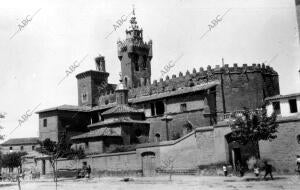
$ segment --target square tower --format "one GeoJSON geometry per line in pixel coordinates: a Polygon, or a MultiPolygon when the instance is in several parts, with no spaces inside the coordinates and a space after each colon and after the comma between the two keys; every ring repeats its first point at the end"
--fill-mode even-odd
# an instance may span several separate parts
{"type": "Polygon", "coordinates": [[[118,57],[121,62],[121,68],[123,80],[125,84],[128,88],[136,88],[141,86],[145,86],[151,83],[151,70],[152,48],[152,43],[151,39],[148,43],[143,41],[143,30],[138,28],[140,27],[137,24],[135,14],[133,10],[133,16],[130,21],[131,27],[130,25],[129,30],[126,30],[126,38],[123,42],[121,41],[117,41],[118,47],[118,57]]]}

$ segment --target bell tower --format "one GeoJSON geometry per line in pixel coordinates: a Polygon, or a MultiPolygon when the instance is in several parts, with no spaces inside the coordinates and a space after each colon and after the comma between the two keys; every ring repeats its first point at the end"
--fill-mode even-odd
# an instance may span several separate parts
{"type": "Polygon", "coordinates": [[[135,11],[133,8],[133,16],[130,20],[130,26],[128,30],[126,30],[126,38],[123,42],[119,40],[117,43],[118,47],[118,57],[121,63],[121,68],[123,81],[126,87],[131,88],[136,88],[141,86],[145,86],[151,83],[151,70],[152,48],[152,43],[151,39],[148,43],[143,41],[143,30],[137,24],[135,15],[135,11]]]}

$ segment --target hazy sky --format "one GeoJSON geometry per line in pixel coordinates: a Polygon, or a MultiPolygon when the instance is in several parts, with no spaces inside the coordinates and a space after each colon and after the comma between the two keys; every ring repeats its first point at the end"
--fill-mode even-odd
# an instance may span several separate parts
{"type": "MultiPolygon", "coordinates": [[[[0,1],[0,73],[0,112],[7,112],[6,118],[0,121],[0,125],[4,127],[1,134],[7,134],[17,126],[22,115],[39,105],[38,110],[65,104],[77,105],[77,83],[75,75],[86,70],[95,69],[94,57],[101,53],[106,58],[106,70],[110,73],[109,82],[118,83],[120,68],[120,63],[117,57],[117,39],[125,39],[125,30],[129,25],[128,21],[122,25],[106,39],[105,37],[114,29],[113,24],[124,15],[128,15],[135,4],[138,25],[144,29],[144,40],[153,39],[152,80],[159,79],[161,70],[165,64],[181,55],[183,55],[168,74],[175,74],[196,68],[219,65],[223,56],[226,64],[262,63],[273,58],[269,64],[280,74],[280,88],[282,94],[300,92],[300,83],[298,69],[300,69],[298,36],[295,5],[294,0],[153,0],[118,0],[64,0],[36,0],[19,1],[11,0],[9,1],[0,1]],[[80,66],[58,86],[59,81],[65,77],[66,70],[72,65],[74,61],[83,59],[87,55],[80,66]],[[210,22],[219,15],[223,15],[228,9],[229,11],[218,24],[202,38],[201,37],[208,29],[210,22]],[[14,33],[19,30],[21,22],[35,13],[34,17],[11,39],[14,33]]],[[[30,117],[7,138],[20,137],[38,136],[38,116],[35,114],[30,117]]]]}

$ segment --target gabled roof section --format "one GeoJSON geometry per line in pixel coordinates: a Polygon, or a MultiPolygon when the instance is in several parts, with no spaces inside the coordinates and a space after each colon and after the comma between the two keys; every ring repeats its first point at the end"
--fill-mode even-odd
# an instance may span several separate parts
{"type": "Polygon", "coordinates": [[[66,104],[56,107],[46,109],[38,111],[35,113],[40,113],[52,111],[72,111],[77,112],[75,111],[80,112],[87,112],[91,111],[91,107],[85,106],[81,106],[67,105],[66,104]]]}
{"type": "Polygon", "coordinates": [[[201,91],[209,89],[216,86],[221,83],[218,81],[214,81],[210,82],[203,84],[190,87],[186,87],[178,89],[179,90],[165,92],[151,95],[146,96],[142,96],[135,98],[130,99],[129,102],[134,103],[149,101],[157,99],[160,99],[173,96],[180,95],[193,92],[201,91]]]}
{"type": "Polygon", "coordinates": [[[294,94],[281,95],[277,95],[270,97],[265,98],[265,100],[276,100],[280,99],[291,98],[300,97],[300,93],[292,93],[294,94]]]}
{"type": "Polygon", "coordinates": [[[115,137],[121,137],[121,128],[109,128],[103,127],[105,128],[101,128],[90,131],[76,136],[74,136],[71,138],[72,140],[88,138],[97,137],[105,136],[110,137],[114,136],[115,137]]]}
{"type": "Polygon", "coordinates": [[[144,111],[142,110],[137,109],[130,107],[129,106],[124,104],[119,104],[121,105],[116,105],[116,106],[102,113],[102,115],[118,114],[123,113],[144,113],[144,111]]]}
{"type": "Polygon", "coordinates": [[[98,127],[109,125],[117,124],[121,123],[126,124],[124,123],[129,124],[150,124],[150,122],[145,120],[135,120],[128,118],[116,118],[116,119],[100,121],[100,122],[95,123],[88,125],[89,129],[91,127],[96,127],[100,126],[98,127]]]}
{"type": "Polygon", "coordinates": [[[1,144],[1,146],[6,146],[21,145],[29,145],[38,144],[39,138],[37,137],[33,137],[31,138],[15,138],[9,139],[1,144]]]}

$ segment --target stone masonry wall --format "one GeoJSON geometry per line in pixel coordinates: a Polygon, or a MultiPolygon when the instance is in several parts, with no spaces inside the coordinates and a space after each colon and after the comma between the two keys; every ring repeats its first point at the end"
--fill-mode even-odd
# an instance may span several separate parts
{"type": "Polygon", "coordinates": [[[260,149],[260,154],[261,158],[271,159],[271,164],[275,167],[276,171],[280,173],[295,173],[296,166],[296,155],[300,155],[300,142],[297,141],[297,136],[300,135],[300,116],[297,117],[279,120],[279,127],[277,137],[274,141],[262,141],[259,143],[260,149]]]}

